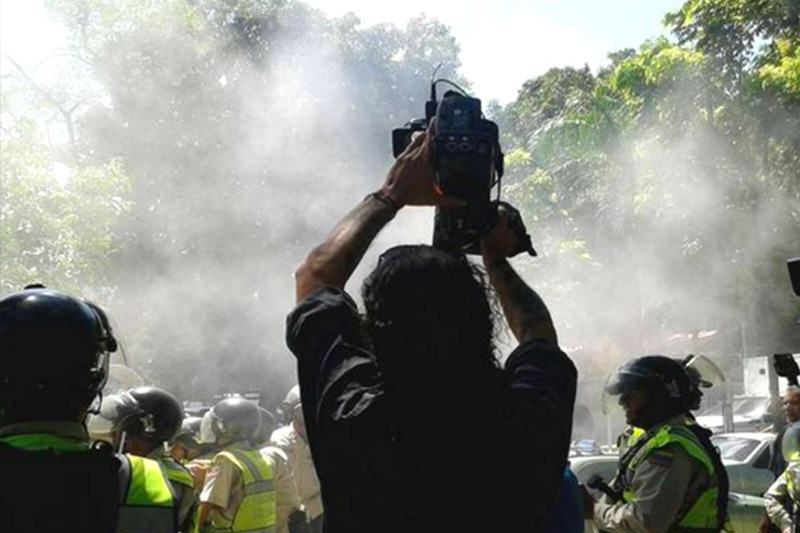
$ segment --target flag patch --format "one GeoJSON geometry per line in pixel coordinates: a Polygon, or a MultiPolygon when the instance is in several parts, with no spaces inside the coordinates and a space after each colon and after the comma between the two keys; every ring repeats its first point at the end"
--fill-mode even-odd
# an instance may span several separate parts
{"type": "Polygon", "coordinates": [[[674,458],[673,454],[666,452],[654,452],[649,456],[648,461],[651,464],[662,467],[669,467],[671,464],[674,458]]]}

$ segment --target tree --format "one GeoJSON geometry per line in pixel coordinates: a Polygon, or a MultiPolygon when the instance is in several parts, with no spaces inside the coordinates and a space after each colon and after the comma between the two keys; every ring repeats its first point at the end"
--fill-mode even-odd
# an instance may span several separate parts
{"type": "Polygon", "coordinates": [[[111,160],[99,165],[67,165],[56,157],[58,151],[46,143],[47,136],[35,113],[25,116],[19,106],[12,102],[14,91],[4,84],[3,93],[4,126],[0,144],[0,253],[0,290],[5,293],[17,290],[32,282],[42,282],[49,286],[81,294],[110,295],[113,289],[109,272],[110,258],[117,250],[116,228],[120,217],[131,207],[126,198],[129,184],[121,160],[111,160]],[[9,116],[12,109],[16,117],[9,116]]]}
{"type": "Polygon", "coordinates": [[[183,396],[245,388],[260,389],[277,400],[290,385],[292,362],[283,343],[283,318],[292,305],[290,272],[340,211],[362,196],[365,189],[378,186],[391,156],[390,130],[422,112],[430,73],[441,62],[440,74],[453,77],[459,66],[457,45],[445,25],[420,15],[403,28],[386,25],[363,27],[353,14],[332,20],[302,3],[281,1],[161,0],[150,2],[95,0],[53,0],[50,5],[72,31],[75,53],[89,62],[111,105],[97,105],[85,113],[81,128],[96,159],[121,158],[130,172],[133,207],[122,225],[121,254],[115,259],[118,319],[129,332],[132,364],[183,396]]]}
{"type": "Polygon", "coordinates": [[[663,39],[645,42],[639,50],[619,53],[597,74],[557,68],[525,84],[518,98],[502,114],[507,132],[509,194],[538,225],[545,257],[536,274],[553,292],[557,317],[560,307],[569,318],[564,337],[567,343],[586,345],[609,333],[627,353],[670,348],[660,340],[676,331],[719,330],[726,340],[714,350],[732,352],[744,323],[751,341],[750,352],[798,348],[800,336],[795,324],[799,310],[786,289],[784,260],[799,249],[797,164],[798,114],[793,93],[795,47],[786,44],[790,30],[766,13],[760,21],[740,24],[729,32],[719,28],[703,28],[703,17],[691,5],[720,7],[724,2],[687,2],[681,12],[694,26],[694,33],[680,33],[683,46],[663,39]],[[745,61],[736,30],[775,37],[776,42],[745,61]],[[722,74],[712,72],[719,61],[729,61],[722,74]],[[717,31],[713,46],[709,35],[717,31]]]}

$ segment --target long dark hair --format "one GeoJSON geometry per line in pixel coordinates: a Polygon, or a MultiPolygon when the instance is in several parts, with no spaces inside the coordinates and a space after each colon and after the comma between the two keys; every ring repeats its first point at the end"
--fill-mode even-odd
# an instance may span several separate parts
{"type": "Polygon", "coordinates": [[[379,365],[389,381],[394,377],[408,377],[420,372],[437,374],[456,369],[461,377],[468,380],[473,377],[479,380],[488,375],[496,375],[499,367],[495,354],[494,336],[496,328],[496,312],[488,291],[484,272],[464,257],[450,254],[425,245],[395,247],[384,253],[376,267],[363,284],[362,293],[366,314],[366,325],[379,365]]]}

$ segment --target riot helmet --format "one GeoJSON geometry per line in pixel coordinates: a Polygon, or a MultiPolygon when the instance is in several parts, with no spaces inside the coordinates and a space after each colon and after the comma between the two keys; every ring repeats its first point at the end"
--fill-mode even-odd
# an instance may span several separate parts
{"type": "Polygon", "coordinates": [[[260,424],[258,429],[251,440],[251,444],[255,447],[268,446],[272,432],[275,428],[275,420],[272,414],[266,409],[259,406],[258,409],[260,417],[260,424]]]}
{"type": "Polygon", "coordinates": [[[193,460],[202,454],[208,447],[201,444],[199,436],[202,417],[191,416],[184,418],[180,428],[174,438],[169,452],[174,459],[181,462],[193,460]]]}
{"type": "Polygon", "coordinates": [[[199,445],[200,428],[202,421],[202,417],[190,416],[183,419],[181,426],[173,440],[177,442],[180,441],[192,445],[199,445]]]}
{"type": "Polygon", "coordinates": [[[99,413],[90,417],[88,427],[93,436],[100,437],[107,435],[120,440],[123,447],[125,440],[135,438],[148,444],[153,448],[172,440],[181,427],[183,416],[183,405],[170,393],[162,389],[154,387],[138,387],[125,392],[109,396],[103,399],[99,413]]]}
{"type": "Polygon", "coordinates": [[[203,416],[200,431],[200,443],[228,443],[240,440],[252,440],[258,432],[261,422],[261,417],[257,405],[241,397],[231,397],[219,402],[203,416]]]}
{"type": "Polygon", "coordinates": [[[83,414],[105,384],[108,374],[109,354],[117,350],[117,344],[105,314],[99,306],[64,293],[36,285],[0,298],[0,401],[4,421],[49,420],[69,419],[83,414]]]}
{"type": "Polygon", "coordinates": [[[618,404],[625,401],[627,396],[636,393],[644,394],[646,398],[640,415],[643,419],[634,424],[644,429],[670,416],[685,412],[689,409],[691,398],[691,386],[688,374],[680,363],[668,357],[659,355],[650,355],[629,360],[622,365],[609,377],[604,388],[603,403],[603,410],[606,415],[613,412],[618,404]]]}
{"type": "Polygon", "coordinates": [[[302,417],[302,411],[300,391],[299,385],[294,385],[288,392],[278,408],[280,423],[284,425],[288,425],[299,416],[302,417]]]}

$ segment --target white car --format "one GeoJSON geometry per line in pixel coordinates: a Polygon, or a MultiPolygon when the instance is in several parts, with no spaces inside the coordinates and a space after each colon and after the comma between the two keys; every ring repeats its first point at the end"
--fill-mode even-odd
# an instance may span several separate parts
{"type": "Polygon", "coordinates": [[[729,433],[713,435],[711,439],[712,443],[720,450],[720,455],[728,473],[731,491],[756,496],[761,496],[775,480],[775,475],[769,468],[771,456],[771,446],[777,436],[773,433],[729,433]]]}

